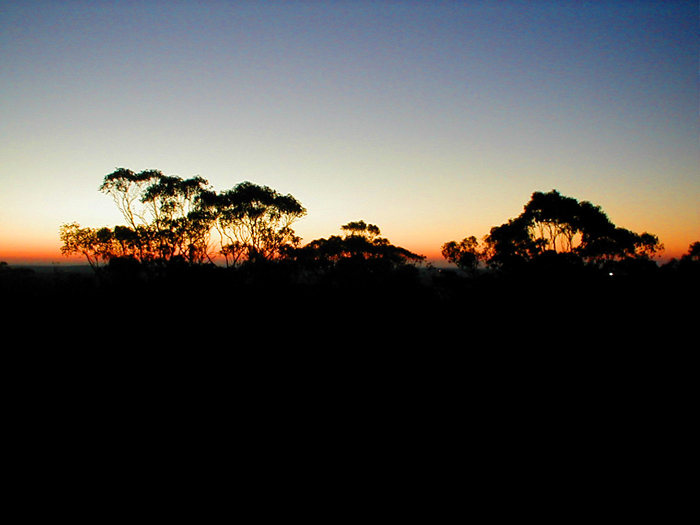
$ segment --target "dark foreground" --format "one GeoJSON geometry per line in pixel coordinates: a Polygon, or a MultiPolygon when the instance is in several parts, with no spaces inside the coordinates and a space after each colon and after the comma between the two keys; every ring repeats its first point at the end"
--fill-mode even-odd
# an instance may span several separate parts
{"type": "Polygon", "coordinates": [[[84,267],[52,269],[3,267],[0,286],[10,331],[20,328],[31,337],[41,337],[50,326],[75,343],[90,332],[103,338],[101,344],[140,344],[148,339],[156,344],[211,348],[213,340],[232,347],[266,347],[272,340],[283,340],[287,346],[339,348],[347,345],[434,348],[517,347],[526,348],[624,345],[626,339],[677,347],[696,327],[699,272],[663,268],[640,275],[609,275],[597,272],[571,274],[550,272],[509,275],[484,274],[470,279],[452,270],[412,269],[383,275],[355,274],[309,279],[274,265],[264,269],[180,268],[149,276],[141,272],[105,272],[99,275],[84,267]]]}
{"type": "Polygon", "coordinates": [[[462,458],[485,463],[487,476],[501,476],[505,468],[528,473],[550,461],[557,480],[560,468],[590,473],[593,479],[612,472],[616,493],[621,474],[645,481],[657,468],[657,459],[649,453],[662,444],[663,460],[677,465],[677,441],[690,434],[684,428],[694,383],[692,360],[696,352],[698,274],[661,273],[626,277],[539,275],[466,279],[455,273],[432,271],[377,280],[355,276],[309,285],[273,272],[185,271],[148,279],[135,275],[101,279],[84,272],[35,272],[6,268],[0,279],[5,333],[4,372],[12,434],[40,462],[60,473],[75,466],[76,458],[87,458],[94,468],[106,456],[123,467],[146,453],[149,464],[171,464],[188,448],[209,461],[235,443],[238,451],[265,451],[252,459],[268,458],[283,466],[310,456],[345,460],[350,468],[376,469],[378,463],[399,472],[415,466],[416,450],[432,463],[451,467],[462,458]]]}

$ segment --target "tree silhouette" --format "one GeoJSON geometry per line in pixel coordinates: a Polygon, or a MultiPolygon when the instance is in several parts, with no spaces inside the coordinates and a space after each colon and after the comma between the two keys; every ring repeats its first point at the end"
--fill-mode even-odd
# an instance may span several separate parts
{"type": "Polygon", "coordinates": [[[156,244],[157,253],[164,259],[181,256],[191,263],[201,263],[209,259],[209,237],[214,217],[202,207],[201,197],[204,192],[209,191],[208,182],[200,177],[183,180],[179,177],[171,177],[160,174],[143,194],[142,201],[148,208],[152,219],[150,224],[156,244]]]}
{"type": "Polygon", "coordinates": [[[689,247],[688,252],[682,256],[682,259],[687,260],[693,262],[700,262],[700,241],[692,243],[689,247]]]}
{"type": "MultiPolygon", "coordinates": [[[[535,192],[519,216],[491,229],[484,240],[485,247],[477,249],[476,239],[470,236],[460,243],[453,241],[443,244],[443,256],[461,268],[471,270],[480,261],[486,261],[491,267],[505,269],[518,268],[546,254],[568,254],[556,259],[558,264],[565,260],[573,263],[577,258],[590,265],[600,267],[633,259],[640,261],[650,261],[663,247],[656,236],[648,233],[638,234],[626,229],[615,226],[601,209],[587,201],[580,202],[573,198],[562,196],[556,189],[547,193],[535,192]]],[[[547,261],[554,262],[554,258],[548,255],[547,261]]]]}
{"type": "Polygon", "coordinates": [[[581,232],[583,226],[579,214],[579,202],[575,199],[560,195],[558,191],[554,190],[548,193],[535,192],[525,207],[522,215],[523,223],[528,229],[530,236],[541,251],[550,250],[557,252],[573,252],[576,246],[575,239],[581,232]]]}
{"type": "Polygon", "coordinates": [[[441,253],[446,260],[454,264],[461,270],[471,276],[475,275],[480,263],[486,259],[485,247],[481,247],[477,238],[472,235],[459,242],[451,241],[442,245],[441,253]]]}
{"type": "MultiPolygon", "coordinates": [[[[493,311],[515,301],[525,301],[532,312],[568,309],[589,316],[594,323],[601,304],[636,304],[671,282],[678,294],[697,284],[700,265],[700,241],[690,245],[688,253],[659,272],[654,258],[663,247],[656,236],[646,232],[639,234],[615,225],[600,207],[556,192],[534,192],[519,215],[494,228],[481,241],[473,236],[442,244],[442,256],[472,278],[464,279],[454,272],[421,272],[419,266],[426,258],[390,242],[376,225],[360,220],[341,225],[339,234],[302,244],[292,228],[308,212],[295,197],[246,181],[218,193],[200,176],[185,179],[149,169],[138,173],[120,167],[105,177],[99,190],[112,197],[126,222],[113,227],[89,228],[74,222],[60,226],[61,253],[83,255],[100,277],[81,284],[83,300],[99,297],[123,305],[141,291],[165,303],[215,306],[214,310],[228,311],[230,297],[235,296],[241,311],[258,312],[272,304],[293,305],[296,311],[314,310],[317,316],[354,315],[358,302],[373,305],[373,315],[399,310],[407,313],[429,305],[441,320],[451,311],[458,316],[493,311]],[[223,255],[226,269],[214,264],[215,255],[223,255]],[[93,284],[107,293],[94,296],[93,284]]],[[[20,274],[5,272],[3,287],[14,289],[20,274]]],[[[56,286],[51,293],[60,301],[68,288],[56,286]]]]}
{"type": "Polygon", "coordinates": [[[279,259],[284,249],[297,246],[301,239],[295,235],[291,225],[306,215],[306,209],[292,195],[283,195],[266,186],[260,186],[247,181],[239,184],[233,188],[215,195],[209,194],[207,197],[209,208],[215,210],[216,226],[221,236],[221,252],[225,257],[227,265],[242,261],[255,262],[279,259]]]}
{"type": "Polygon", "coordinates": [[[342,236],[333,236],[314,240],[300,248],[288,251],[288,256],[295,261],[307,277],[348,284],[363,284],[385,282],[390,276],[405,275],[414,270],[416,265],[425,260],[424,256],[413,253],[406,249],[392,244],[385,238],[381,237],[381,231],[376,225],[368,224],[363,221],[355,221],[341,226],[342,236]]]}
{"type": "MultiPolygon", "coordinates": [[[[670,271],[679,273],[686,277],[692,277],[696,284],[700,281],[700,241],[695,242],[690,244],[687,252],[680,257],[680,259],[672,259],[667,264],[668,270],[670,271]]],[[[694,293],[691,291],[686,289],[685,293],[694,293]]]]}
{"type": "Polygon", "coordinates": [[[121,168],[105,177],[100,189],[104,193],[112,196],[131,231],[121,228],[120,235],[121,244],[124,249],[129,246],[131,255],[143,261],[167,261],[175,257],[183,258],[191,263],[201,263],[209,259],[209,236],[214,218],[202,205],[202,195],[210,190],[207,180],[198,176],[188,179],[166,175],[156,170],[148,170],[137,173],[127,169],[121,168]]]}
{"type": "Polygon", "coordinates": [[[141,225],[149,223],[143,201],[149,186],[158,180],[162,173],[156,170],[147,170],[137,173],[124,168],[119,168],[105,177],[99,190],[113,198],[117,207],[124,217],[128,226],[135,230],[141,225]]]}
{"type": "Polygon", "coordinates": [[[81,227],[77,222],[64,224],[60,228],[60,238],[63,243],[61,250],[62,254],[67,256],[76,254],[84,256],[92,268],[96,270],[107,264],[110,258],[116,256],[114,238],[113,232],[108,228],[103,228],[97,229],[86,227],[81,227]]]}
{"type": "Polygon", "coordinates": [[[370,242],[372,242],[379,237],[381,233],[379,228],[375,225],[371,224],[367,224],[362,220],[349,223],[340,227],[345,234],[345,238],[352,237],[360,237],[365,239],[370,242]]]}
{"type": "Polygon", "coordinates": [[[227,265],[245,261],[252,262],[278,259],[285,247],[298,245],[300,240],[291,228],[293,223],[305,215],[306,211],[292,195],[282,195],[269,187],[243,182],[231,189],[217,194],[202,177],[197,176],[189,179],[165,175],[157,170],[147,170],[137,173],[124,168],[119,168],[104,178],[100,191],[112,197],[126,221],[126,225],[100,229],[82,228],[77,222],[61,225],[60,234],[63,245],[61,250],[64,255],[81,254],[95,268],[103,266],[111,259],[118,257],[128,257],[147,264],[184,261],[191,265],[211,263],[214,250],[211,241],[211,233],[215,228],[221,236],[220,254],[224,255],[227,265]]]}
{"type": "Polygon", "coordinates": [[[541,250],[541,243],[532,238],[526,220],[522,216],[514,219],[510,219],[500,226],[491,228],[490,233],[485,237],[487,261],[490,266],[498,268],[511,268],[518,267],[535,257],[541,250]]]}

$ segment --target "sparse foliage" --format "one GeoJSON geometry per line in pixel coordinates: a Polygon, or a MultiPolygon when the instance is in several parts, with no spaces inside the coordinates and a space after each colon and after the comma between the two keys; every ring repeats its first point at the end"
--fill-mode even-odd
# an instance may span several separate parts
{"type": "Polygon", "coordinates": [[[66,256],[75,255],[80,255],[85,257],[90,266],[96,269],[101,267],[107,263],[111,257],[115,256],[115,249],[113,232],[108,228],[103,228],[97,229],[86,227],[81,227],[77,222],[64,224],[60,228],[60,238],[63,243],[61,249],[61,253],[66,256]]]}
{"type": "Polygon", "coordinates": [[[300,240],[291,228],[292,224],[306,215],[306,209],[292,195],[283,195],[266,186],[260,186],[246,181],[212,198],[216,219],[216,226],[222,238],[222,247],[221,252],[225,257],[228,264],[243,261],[277,260],[286,248],[298,246],[300,240]]]}
{"type": "MultiPolygon", "coordinates": [[[[203,263],[209,258],[209,235],[213,218],[203,206],[202,195],[209,191],[208,181],[198,176],[186,180],[176,176],[167,176],[156,170],[148,170],[138,173],[122,168],[106,176],[99,190],[112,196],[132,232],[128,236],[122,235],[122,241],[128,241],[131,254],[144,261],[167,261],[175,257],[183,258],[191,263],[203,263]]],[[[128,244],[122,242],[123,248],[128,244]]],[[[120,232],[125,234],[126,230],[120,232]]]]}

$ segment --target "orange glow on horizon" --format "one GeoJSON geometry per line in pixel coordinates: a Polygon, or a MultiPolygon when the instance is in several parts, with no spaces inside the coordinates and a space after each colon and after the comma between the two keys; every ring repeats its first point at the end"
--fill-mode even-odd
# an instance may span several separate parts
{"type": "MultiPolygon", "coordinates": [[[[85,257],[75,255],[67,257],[61,253],[59,243],[57,242],[48,247],[37,244],[18,243],[14,245],[5,243],[0,248],[0,261],[13,265],[56,264],[70,265],[75,264],[87,264],[85,257]]],[[[700,235],[693,239],[688,240],[685,235],[680,233],[667,239],[659,236],[660,240],[665,245],[665,250],[656,257],[657,262],[665,263],[674,258],[679,259],[688,252],[689,247],[693,242],[700,241],[700,235]]],[[[461,237],[453,239],[443,239],[440,243],[431,245],[425,241],[416,244],[399,242],[393,243],[407,249],[412,252],[425,257],[424,265],[430,263],[440,265],[450,264],[441,255],[441,248],[444,243],[451,240],[460,241],[461,237]]],[[[464,237],[469,236],[466,232],[464,237]]]]}
{"type": "Polygon", "coordinates": [[[73,256],[67,257],[61,254],[60,250],[50,249],[44,249],[37,247],[25,249],[4,249],[0,250],[0,261],[5,262],[11,265],[30,265],[53,264],[57,263],[62,264],[79,264],[88,261],[83,257],[73,256]]]}

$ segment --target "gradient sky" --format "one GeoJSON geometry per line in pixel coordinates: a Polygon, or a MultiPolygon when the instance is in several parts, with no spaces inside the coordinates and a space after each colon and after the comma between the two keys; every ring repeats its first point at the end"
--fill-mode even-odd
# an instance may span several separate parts
{"type": "Polygon", "coordinates": [[[155,169],[185,178],[200,174],[218,191],[247,180],[296,196],[309,212],[294,228],[305,242],[340,233],[340,225],[357,219],[376,224],[392,243],[435,258],[444,242],[481,235],[520,213],[533,191],[559,190],[562,194],[599,204],[617,226],[658,234],[669,256],[679,256],[700,237],[699,20],[698,1],[535,1],[206,1],[8,1],[0,0],[0,259],[15,264],[34,256],[61,263],[59,225],[74,221],[91,228],[125,223],[111,199],[97,190],[104,177],[116,168],[155,169]]]}

